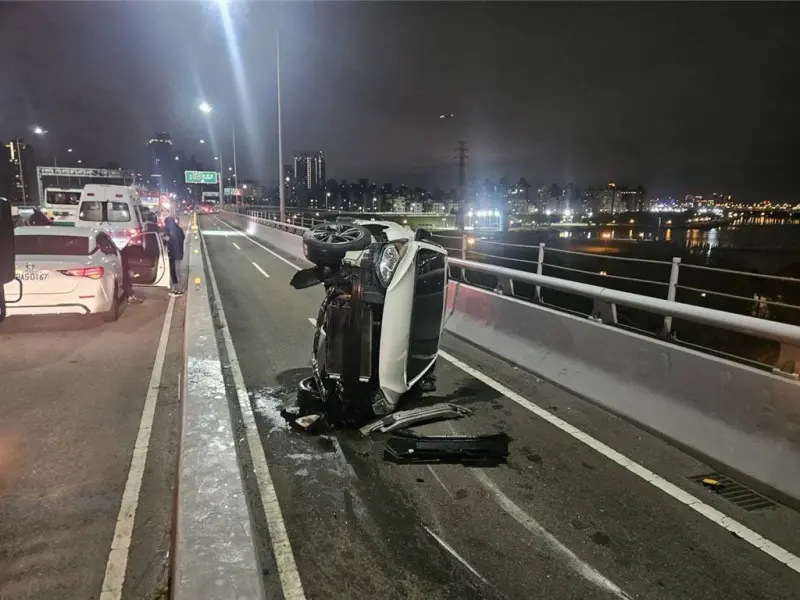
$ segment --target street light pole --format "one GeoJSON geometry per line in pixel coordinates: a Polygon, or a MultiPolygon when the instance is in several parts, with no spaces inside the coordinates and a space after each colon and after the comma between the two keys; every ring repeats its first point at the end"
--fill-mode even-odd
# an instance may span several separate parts
{"type": "Polygon", "coordinates": [[[238,189],[238,171],[236,157],[236,150],[235,127],[235,120],[232,120],[232,134],[233,156],[234,178],[234,185],[235,189],[238,189]]]}
{"type": "Polygon", "coordinates": [[[285,187],[283,167],[282,127],[281,111],[280,64],[280,45],[279,32],[276,28],[276,52],[277,94],[277,109],[278,131],[278,148],[279,168],[278,172],[279,190],[279,200],[280,218],[281,222],[285,222],[285,187]]]}

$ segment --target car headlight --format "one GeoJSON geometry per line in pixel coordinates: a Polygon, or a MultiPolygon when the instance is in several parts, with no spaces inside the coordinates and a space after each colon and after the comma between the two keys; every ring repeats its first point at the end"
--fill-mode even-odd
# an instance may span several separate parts
{"type": "Polygon", "coordinates": [[[377,273],[382,286],[387,287],[391,281],[396,268],[405,252],[406,248],[406,242],[398,242],[385,245],[380,254],[377,264],[377,273]]]}

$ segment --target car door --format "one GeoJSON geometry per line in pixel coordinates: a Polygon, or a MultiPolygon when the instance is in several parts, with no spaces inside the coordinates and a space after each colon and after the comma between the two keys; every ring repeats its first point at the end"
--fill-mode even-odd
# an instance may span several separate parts
{"type": "Polygon", "coordinates": [[[133,285],[140,286],[171,288],[171,283],[169,272],[168,256],[166,246],[160,233],[156,231],[145,231],[136,235],[135,239],[129,240],[130,252],[130,267],[134,274],[133,285]]]}

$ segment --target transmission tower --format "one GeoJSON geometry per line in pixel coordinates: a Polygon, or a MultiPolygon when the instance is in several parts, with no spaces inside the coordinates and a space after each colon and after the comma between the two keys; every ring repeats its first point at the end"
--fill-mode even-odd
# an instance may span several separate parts
{"type": "Polygon", "coordinates": [[[459,172],[458,183],[458,208],[456,218],[456,229],[464,231],[464,209],[466,193],[466,163],[468,156],[468,150],[465,141],[459,141],[456,150],[456,158],[459,172]]]}

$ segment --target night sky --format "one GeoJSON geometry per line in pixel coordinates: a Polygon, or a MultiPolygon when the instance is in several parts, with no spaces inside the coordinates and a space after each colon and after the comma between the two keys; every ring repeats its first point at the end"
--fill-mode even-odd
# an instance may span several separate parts
{"type": "Polygon", "coordinates": [[[643,183],[651,195],[728,192],[742,200],[799,200],[800,88],[800,9],[796,3],[478,3],[356,3],[228,4],[235,49],[228,46],[218,3],[161,2],[19,2],[0,4],[0,137],[26,136],[40,158],[56,155],[66,164],[68,146],[90,166],[113,160],[144,168],[147,141],[155,131],[170,131],[176,146],[209,165],[213,151],[197,142],[213,137],[197,103],[206,98],[215,108],[209,120],[227,163],[230,158],[230,122],[235,118],[240,175],[273,183],[277,178],[275,24],[280,23],[284,157],[287,164],[295,150],[325,150],[329,177],[445,187],[455,186],[453,151],[459,138],[470,145],[469,179],[525,176],[533,184],[643,183]],[[49,131],[46,141],[34,139],[28,128],[36,123],[49,131]],[[437,117],[446,112],[457,116],[444,122],[437,117]]]}

